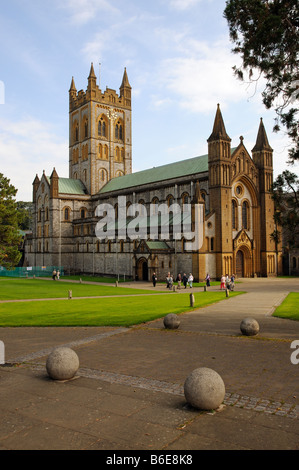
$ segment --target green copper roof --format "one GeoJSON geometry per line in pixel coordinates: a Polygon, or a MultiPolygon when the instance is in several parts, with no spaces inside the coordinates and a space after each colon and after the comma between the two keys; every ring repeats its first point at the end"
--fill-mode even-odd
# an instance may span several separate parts
{"type": "Polygon", "coordinates": [[[62,178],[59,177],[59,193],[64,194],[85,195],[86,191],[85,187],[81,181],[76,179],[62,178]]]}
{"type": "Polygon", "coordinates": [[[136,186],[148,184],[175,178],[177,178],[204,172],[208,172],[208,155],[201,156],[181,161],[141,171],[115,178],[111,180],[100,190],[100,194],[130,188],[136,186]]]}
{"type": "Polygon", "coordinates": [[[166,242],[162,241],[146,241],[146,244],[150,250],[168,250],[169,248],[169,247],[166,242]]]}

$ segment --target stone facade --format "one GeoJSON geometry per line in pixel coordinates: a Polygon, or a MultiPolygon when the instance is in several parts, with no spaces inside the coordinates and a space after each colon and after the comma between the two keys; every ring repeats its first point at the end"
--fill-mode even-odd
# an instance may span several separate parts
{"type": "Polygon", "coordinates": [[[70,102],[70,115],[69,178],[60,178],[54,168],[51,176],[36,177],[33,183],[33,200],[35,204],[33,236],[27,239],[25,261],[26,266],[63,266],[66,273],[104,274],[136,279],[150,280],[153,272],[163,281],[169,271],[174,275],[192,272],[196,280],[203,280],[208,272],[213,279],[219,279],[222,275],[235,273],[240,277],[277,275],[282,269],[281,248],[276,246],[270,235],[275,229],[273,219],[274,207],[270,192],[273,177],[272,150],[269,144],[262,120],[259,127],[256,144],[250,156],[241,137],[238,147],[231,148],[231,140],[226,132],[219,104],[217,109],[212,132],[208,140],[208,155],[132,174],[131,99],[131,87],[125,70],[119,94],[108,88],[103,94],[97,85],[92,65],[86,90],[77,92],[73,78],[69,92],[70,102]],[[139,203],[146,209],[147,215],[163,204],[171,210],[176,204],[184,215],[182,206],[191,205],[191,226],[194,230],[195,211],[201,211],[202,216],[198,229],[202,238],[202,244],[195,249],[187,249],[187,240],[183,232],[179,238],[174,233],[174,225],[170,225],[170,234],[166,238],[159,221],[158,236],[153,238],[146,218],[147,235],[133,238],[120,230],[120,203],[125,204],[126,230],[134,218],[129,211],[139,203]],[[115,237],[98,239],[96,235],[99,219],[96,208],[108,203],[114,210],[116,216],[115,237]]]}

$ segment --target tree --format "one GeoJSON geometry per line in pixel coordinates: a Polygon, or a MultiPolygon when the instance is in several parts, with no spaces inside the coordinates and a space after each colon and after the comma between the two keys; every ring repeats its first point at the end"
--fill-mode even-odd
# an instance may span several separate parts
{"type": "MultiPolygon", "coordinates": [[[[299,247],[299,178],[293,173],[287,170],[285,170],[278,176],[273,184],[272,196],[275,204],[275,211],[274,220],[277,226],[282,226],[283,234],[284,243],[288,245],[289,248],[295,248],[299,247]]],[[[280,233],[277,228],[272,234],[272,238],[280,239],[280,233]]]]}
{"type": "Polygon", "coordinates": [[[276,113],[274,131],[279,131],[281,126],[285,127],[287,133],[293,144],[289,152],[289,163],[294,163],[299,157],[298,124],[297,116],[298,108],[294,104],[299,98],[299,83],[298,50],[299,38],[298,29],[299,23],[298,4],[297,0],[227,0],[224,16],[228,22],[230,37],[235,46],[231,52],[241,55],[242,61],[242,67],[234,67],[234,71],[237,77],[244,81],[247,76],[251,82],[259,80],[263,76],[267,82],[262,93],[262,101],[267,109],[274,108],[276,113]],[[254,72],[258,72],[258,77],[254,79],[254,72]]]}
{"type": "Polygon", "coordinates": [[[25,230],[30,230],[32,227],[32,220],[33,204],[32,202],[28,202],[18,201],[17,203],[17,207],[19,215],[19,228],[24,231],[25,230]]]}
{"type": "Polygon", "coordinates": [[[21,254],[18,248],[21,240],[21,236],[18,225],[19,219],[17,205],[15,198],[17,191],[14,186],[10,184],[10,180],[0,173],[0,265],[8,269],[18,264],[21,257],[21,254]]]}

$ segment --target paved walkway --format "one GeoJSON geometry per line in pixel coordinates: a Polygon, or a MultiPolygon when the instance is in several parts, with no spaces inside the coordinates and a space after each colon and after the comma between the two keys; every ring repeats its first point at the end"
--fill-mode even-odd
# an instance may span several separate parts
{"type": "MultiPolygon", "coordinates": [[[[248,279],[235,287],[247,292],[241,296],[226,298],[221,302],[180,316],[181,322],[179,330],[165,330],[162,319],[131,328],[0,328],[0,338],[5,344],[6,364],[0,368],[0,449],[76,449],[119,450],[178,451],[186,455],[188,450],[295,449],[299,449],[299,366],[291,363],[291,342],[299,339],[299,322],[275,318],[270,315],[290,291],[299,292],[299,279],[248,279]],[[224,404],[217,412],[202,412],[193,409],[186,403],[183,392],[183,384],[188,375],[197,367],[209,367],[217,371],[223,378],[226,388],[224,404]],[[53,381],[46,375],[45,364],[48,355],[57,345],[67,345],[76,351],[80,360],[80,368],[74,380],[62,382],[53,381]],[[255,337],[242,337],[239,327],[241,320],[248,316],[256,318],[260,325],[260,334],[255,337]]],[[[137,283],[139,287],[153,289],[150,284],[137,283]]],[[[197,294],[202,288],[192,289],[197,294]]]]}

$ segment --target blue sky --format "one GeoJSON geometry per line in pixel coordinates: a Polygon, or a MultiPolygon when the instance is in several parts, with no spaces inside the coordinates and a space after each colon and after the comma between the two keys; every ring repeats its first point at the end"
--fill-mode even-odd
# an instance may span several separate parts
{"type": "Polygon", "coordinates": [[[29,0],[11,0],[2,5],[0,17],[1,60],[0,77],[0,148],[1,170],[18,189],[17,199],[30,201],[32,197],[32,183],[36,174],[51,174],[54,166],[61,177],[68,177],[68,92],[73,75],[77,90],[87,89],[87,79],[92,61],[102,91],[108,87],[119,91],[125,66],[132,87],[133,99],[132,104],[133,172],[207,153],[207,139],[211,132],[218,102],[220,104],[227,132],[232,139],[232,146],[238,145],[240,136],[244,136],[244,143],[249,153],[254,145],[261,116],[264,122],[270,143],[274,150],[274,177],[287,168],[298,174],[298,166],[286,167],[289,140],[282,134],[272,134],[275,114],[265,109],[261,101],[262,81],[255,87],[238,81],[233,75],[232,67],[240,62],[239,57],[232,54],[226,21],[223,17],[225,0],[68,0],[29,0]]]}

